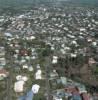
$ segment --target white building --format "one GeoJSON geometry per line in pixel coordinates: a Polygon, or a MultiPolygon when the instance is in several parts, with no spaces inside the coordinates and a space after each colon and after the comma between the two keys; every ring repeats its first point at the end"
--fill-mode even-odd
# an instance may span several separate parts
{"type": "Polygon", "coordinates": [[[37,70],[37,72],[35,74],[35,78],[36,80],[41,79],[42,79],[42,71],[41,70],[37,70]]]}
{"type": "Polygon", "coordinates": [[[36,94],[39,92],[40,86],[36,84],[32,86],[32,91],[35,95],[36,94]]]}
{"type": "Polygon", "coordinates": [[[58,57],[57,56],[53,56],[53,58],[52,63],[55,64],[58,62],[58,57]]]}
{"type": "Polygon", "coordinates": [[[23,88],[25,82],[21,80],[22,81],[19,81],[15,82],[14,87],[14,91],[17,92],[23,92],[24,89],[23,88]]]}

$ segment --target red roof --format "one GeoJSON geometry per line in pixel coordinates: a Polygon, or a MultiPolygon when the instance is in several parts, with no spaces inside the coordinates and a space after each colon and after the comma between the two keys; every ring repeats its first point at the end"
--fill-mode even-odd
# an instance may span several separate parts
{"type": "Polygon", "coordinates": [[[28,51],[26,50],[20,50],[20,54],[23,55],[28,54],[28,51]]]}
{"type": "Polygon", "coordinates": [[[83,93],[82,96],[83,100],[90,100],[90,95],[86,94],[88,93],[83,93]]]}
{"type": "Polygon", "coordinates": [[[79,91],[77,87],[70,86],[66,88],[65,87],[65,91],[69,93],[75,94],[79,94],[79,91]]]}
{"type": "Polygon", "coordinates": [[[10,74],[4,69],[0,69],[0,74],[10,74]]]}

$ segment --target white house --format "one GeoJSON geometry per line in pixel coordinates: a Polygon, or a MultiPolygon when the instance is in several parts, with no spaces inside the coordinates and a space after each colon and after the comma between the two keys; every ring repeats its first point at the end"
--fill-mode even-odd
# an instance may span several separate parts
{"type": "Polygon", "coordinates": [[[40,86],[37,84],[36,84],[32,86],[32,91],[35,95],[36,94],[39,92],[40,86]]]}
{"type": "Polygon", "coordinates": [[[29,79],[28,78],[27,76],[17,75],[16,77],[17,81],[21,81],[21,80],[25,82],[29,79]]]}
{"type": "Polygon", "coordinates": [[[23,88],[25,82],[21,80],[22,81],[19,81],[15,82],[14,87],[14,91],[17,92],[23,92],[24,89],[23,88]]]}
{"type": "Polygon", "coordinates": [[[80,29],[81,32],[85,32],[87,30],[84,28],[80,28],[80,29]]]}
{"type": "Polygon", "coordinates": [[[76,58],[77,56],[77,54],[73,53],[71,53],[71,57],[72,57],[76,58]]]}
{"type": "Polygon", "coordinates": [[[12,34],[10,33],[4,33],[4,35],[8,37],[12,37],[12,34]]]}
{"type": "Polygon", "coordinates": [[[53,56],[53,58],[52,63],[55,64],[58,62],[58,57],[57,56],[53,56]]]}
{"type": "Polygon", "coordinates": [[[31,65],[28,69],[30,72],[34,70],[32,66],[31,65]]]}
{"type": "Polygon", "coordinates": [[[25,69],[28,69],[28,65],[26,64],[22,66],[24,70],[25,69]]]}
{"type": "Polygon", "coordinates": [[[4,58],[0,58],[0,65],[5,66],[6,64],[6,59],[4,58]]]}
{"type": "Polygon", "coordinates": [[[36,71],[38,72],[35,73],[35,78],[36,80],[41,79],[42,79],[42,71],[40,69],[36,71]]]}

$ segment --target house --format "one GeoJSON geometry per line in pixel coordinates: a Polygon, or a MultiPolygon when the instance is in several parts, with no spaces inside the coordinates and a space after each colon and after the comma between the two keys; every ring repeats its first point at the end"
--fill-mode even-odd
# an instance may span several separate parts
{"type": "Polygon", "coordinates": [[[5,71],[7,70],[1,69],[0,70],[0,79],[6,78],[9,74],[9,72],[5,71]]]}
{"type": "Polygon", "coordinates": [[[22,80],[18,80],[20,81],[15,82],[14,87],[14,91],[18,93],[19,91],[19,93],[24,91],[24,88],[23,87],[25,82],[22,80]]]}
{"type": "MultiPolygon", "coordinates": [[[[81,94],[82,99],[85,100],[90,100],[90,98],[89,94],[88,94],[84,92],[84,93],[81,94]]],[[[95,99],[94,98],[94,100],[95,100],[95,99]]]]}
{"type": "Polygon", "coordinates": [[[7,37],[12,37],[12,34],[10,33],[5,33],[3,34],[7,37]]]}
{"type": "Polygon", "coordinates": [[[65,92],[70,93],[68,94],[73,93],[79,93],[79,91],[72,85],[73,86],[68,85],[70,86],[65,87],[65,92]]]}
{"type": "Polygon", "coordinates": [[[79,94],[77,95],[72,95],[72,100],[82,100],[81,96],[79,94]]]}
{"type": "Polygon", "coordinates": [[[42,79],[42,71],[40,69],[36,71],[38,72],[35,73],[35,78],[36,80],[41,79],[42,79]]]}
{"type": "Polygon", "coordinates": [[[25,82],[29,79],[28,78],[27,76],[17,75],[16,77],[17,81],[20,81],[21,80],[25,82]]]}
{"type": "Polygon", "coordinates": [[[92,97],[93,99],[94,100],[98,100],[98,93],[94,93],[92,97]]]}
{"type": "Polygon", "coordinates": [[[4,18],[2,18],[1,20],[0,18],[0,23],[4,21],[4,18]]]}
{"type": "Polygon", "coordinates": [[[61,98],[57,97],[53,97],[53,100],[64,100],[61,98]]]}
{"type": "Polygon", "coordinates": [[[89,65],[95,64],[97,62],[93,59],[95,58],[89,58],[89,62],[88,60],[89,65]]]}
{"type": "Polygon", "coordinates": [[[53,78],[58,77],[58,72],[57,74],[56,70],[52,70],[54,71],[50,73],[50,77],[53,78]]]}
{"type": "Polygon", "coordinates": [[[59,89],[53,92],[53,100],[62,100],[64,99],[61,99],[65,97],[65,93],[63,89],[59,89]]]}
{"type": "Polygon", "coordinates": [[[27,92],[26,95],[19,97],[18,100],[33,100],[34,95],[32,91],[33,90],[31,90],[27,92]]]}
{"type": "Polygon", "coordinates": [[[93,42],[92,43],[93,46],[97,46],[97,42],[95,41],[93,42]]]}
{"type": "Polygon", "coordinates": [[[80,95],[78,87],[75,87],[73,88],[71,94],[72,92],[72,100],[82,100],[81,96],[80,95]]]}
{"type": "Polygon", "coordinates": [[[39,92],[40,86],[38,84],[34,84],[32,87],[32,90],[33,94],[37,94],[39,92]]]}
{"type": "Polygon", "coordinates": [[[26,61],[27,60],[30,60],[30,56],[25,56],[26,61]]]}
{"type": "Polygon", "coordinates": [[[37,38],[35,36],[31,36],[30,39],[33,40],[37,38]]]}
{"type": "Polygon", "coordinates": [[[40,69],[40,64],[37,64],[36,68],[39,69],[40,69]]]}
{"type": "Polygon", "coordinates": [[[28,70],[31,72],[34,70],[32,66],[29,66],[28,70]]]}
{"type": "Polygon", "coordinates": [[[37,84],[36,84],[31,87],[33,88],[29,90],[26,94],[27,95],[21,96],[17,99],[19,100],[33,100],[34,94],[37,94],[39,92],[40,86],[37,84]]]}
{"type": "Polygon", "coordinates": [[[23,56],[28,55],[28,51],[24,49],[22,50],[20,50],[20,55],[23,56]]]}
{"type": "Polygon", "coordinates": [[[0,77],[4,77],[4,78],[8,76],[9,75],[9,71],[8,73],[5,69],[0,69],[0,77]]]}
{"type": "Polygon", "coordinates": [[[71,57],[76,58],[77,56],[77,54],[73,53],[71,53],[71,57]]]}
{"type": "Polygon", "coordinates": [[[17,18],[21,19],[25,17],[25,15],[19,15],[17,18]]]}
{"type": "Polygon", "coordinates": [[[6,62],[5,58],[1,57],[3,58],[0,58],[0,65],[4,65],[3,66],[7,63],[6,62]]]}
{"type": "Polygon", "coordinates": [[[26,64],[21,67],[24,69],[28,69],[30,67],[26,64]]]}
{"type": "Polygon", "coordinates": [[[57,56],[53,56],[53,58],[52,63],[55,64],[58,62],[58,57],[57,56]]]}
{"type": "Polygon", "coordinates": [[[80,28],[80,32],[85,32],[87,30],[84,28],[80,28]]]}
{"type": "Polygon", "coordinates": [[[5,55],[5,51],[4,47],[0,47],[0,57],[1,57],[5,55]]]}
{"type": "Polygon", "coordinates": [[[60,78],[63,85],[67,84],[67,78],[66,77],[62,77],[60,78]]]}

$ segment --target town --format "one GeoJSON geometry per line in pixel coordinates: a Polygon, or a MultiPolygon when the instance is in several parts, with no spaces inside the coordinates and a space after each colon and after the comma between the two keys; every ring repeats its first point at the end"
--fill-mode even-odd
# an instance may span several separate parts
{"type": "Polygon", "coordinates": [[[12,13],[8,10],[1,13],[0,18],[0,96],[1,100],[98,100],[98,57],[97,53],[98,53],[98,8],[83,7],[65,6],[60,7],[48,6],[43,6],[33,7],[28,10],[27,9],[19,11],[13,14],[14,10],[12,13]]]}

